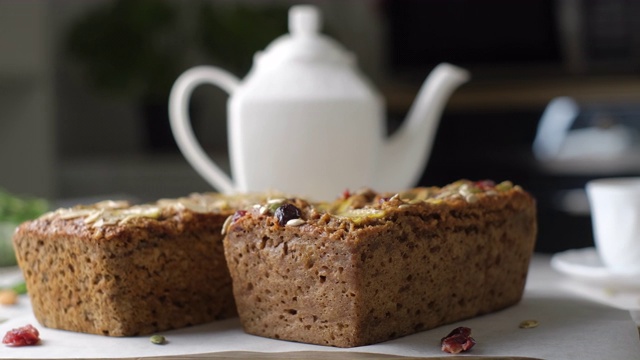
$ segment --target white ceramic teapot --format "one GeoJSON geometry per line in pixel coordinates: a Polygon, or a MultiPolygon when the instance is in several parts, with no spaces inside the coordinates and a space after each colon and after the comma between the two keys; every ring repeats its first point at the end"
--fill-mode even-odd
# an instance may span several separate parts
{"type": "Polygon", "coordinates": [[[356,190],[362,187],[369,187],[381,191],[395,191],[415,186],[426,165],[443,108],[453,90],[469,78],[469,72],[449,64],[439,64],[427,78],[401,127],[388,139],[385,134],[384,103],[379,94],[356,68],[354,57],[335,41],[319,33],[320,13],[313,5],[299,5],[291,8],[289,15],[289,33],[278,38],[263,51],[255,54],[253,67],[243,81],[226,71],[216,67],[202,66],[189,69],[177,79],[171,92],[169,106],[171,126],[178,146],[191,164],[212,186],[225,193],[264,191],[276,190],[323,200],[332,200],[346,189],[356,190]],[[228,132],[232,179],[210,159],[195,138],[187,112],[190,95],[196,86],[205,83],[217,85],[228,92],[228,132]]]}

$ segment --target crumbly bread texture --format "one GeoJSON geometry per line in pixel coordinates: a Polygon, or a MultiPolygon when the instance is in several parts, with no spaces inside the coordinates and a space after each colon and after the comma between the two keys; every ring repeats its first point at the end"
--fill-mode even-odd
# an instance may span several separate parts
{"type": "Polygon", "coordinates": [[[491,181],[475,182],[463,180],[440,188],[419,188],[396,194],[377,194],[369,190],[346,195],[332,204],[313,204],[297,198],[270,202],[249,211],[239,211],[225,228],[224,247],[240,319],[246,332],[264,337],[340,347],[352,347],[376,343],[506,308],[518,302],[522,296],[537,231],[535,201],[527,192],[507,181],[496,185],[491,181]]]}
{"type": "Polygon", "coordinates": [[[127,203],[109,201],[91,205],[58,210],[21,225],[16,232],[13,239],[19,265],[23,271],[35,316],[43,326],[73,331],[114,336],[132,336],[188,326],[236,316],[229,275],[223,253],[221,229],[225,219],[237,209],[245,206],[249,199],[228,197],[216,194],[195,194],[184,198],[160,201],[150,204],[131,206],[127,203]]]}

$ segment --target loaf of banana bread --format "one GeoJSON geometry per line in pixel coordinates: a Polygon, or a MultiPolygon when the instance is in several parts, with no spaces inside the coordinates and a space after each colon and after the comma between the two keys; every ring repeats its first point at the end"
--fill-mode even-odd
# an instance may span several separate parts
{"type": "Polygon", "coordinates": [[[231,281],[223,254],[221,230],[225,219],[247,203],[257,201],[248,197],[231,197],[214,194],[195,194],[181,199],[161,200],[156,203],[132,206],[127,203],[108,201],[88,206],[60,209],[21,225],[16,232],[13,239],[19,265],[23,271],[35,316],[43,326],[60,329],[113,336],[132,336],[208,322],[237,315],[231,289],[231,281]]]}
{"type": "Polygon", "coordinates": [[[536,211],[534,199],[520,187],[507,182],[496,184],[490,181],[474,182],[463,180],[443,187],[419,188],[396,194],[379,194],[366,190],[353,194],[347,193],[335,203],[313,203],[297,198],[274,200],[246,211],[238,211],[225,226],[224,250],[233,282],[233,289],[240,319],[246,332],[264,337],[340,347],[352,347],[380,342],[505,308],[517,303],[522,296],[536,237],[536,211]]]}

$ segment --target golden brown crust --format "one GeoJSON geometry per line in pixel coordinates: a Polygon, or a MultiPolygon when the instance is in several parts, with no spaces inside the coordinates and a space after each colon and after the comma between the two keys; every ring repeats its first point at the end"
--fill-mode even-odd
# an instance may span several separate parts
{"type": "Polygon", "coordinates": [[[536,234],[535,201],[528,193],[509,184],[473,189],[473,197],[458,196],[461,185],[477,184],[465,181],[443,188],[415,189],[410,193],[423,193],[418,201],[405,194],[355,194],[332,204],[310,204],[297,198],[285,201],[300,208],[301,217],[294,225],[281,225],[273,212],[255,210],[238,217],[229,227],[224,244],[240,318],[246,332],[267,337],[341,347],[359,346],[383,341],[504,308],[518,302],[522,295],[536,234]]]}
{"type": "Polygon", "coordinates": [[[131,336],[187,326],[235,316],[236,312],[231,289],[230,279],[223,252],[221,230],[225,219],[239,207],[251,202],[212,194],[208,195],[195,194],[188,198],[160,201],[155,204],[132,206],[122,203],[100,203],[92,206],[58,210],[21,225],[15,234],[14,240],[18,261],[25,277],[35,316],[42,325],[53,328],[114,336],[131,336]]]}

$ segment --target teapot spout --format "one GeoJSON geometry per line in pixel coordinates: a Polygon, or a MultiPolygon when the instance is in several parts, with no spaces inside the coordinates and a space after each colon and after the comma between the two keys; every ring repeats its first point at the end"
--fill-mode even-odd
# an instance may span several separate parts
{"type": "Polygon", "coordinates": [[[423,84],[401,127],[384,143],[379,159],[375,188],[384,191],[398,191],[415,186],[418,182],[426,166],[433,144],[439,121],[446,103],[453,91],[462,84],[469,80],[470,76],[469,71],[447,63],[441,63],[429,75],[423,84]]]}

